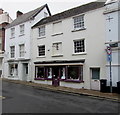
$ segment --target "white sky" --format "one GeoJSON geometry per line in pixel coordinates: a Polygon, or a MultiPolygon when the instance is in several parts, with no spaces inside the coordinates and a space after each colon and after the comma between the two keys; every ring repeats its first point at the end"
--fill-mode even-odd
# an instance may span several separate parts
{"type": "Polygon", "coordinates": [[[47,3],[50,10],[52,14],[52,15],[66,10],[72,8],[73,8],[82,4],[89,3],[87,2],[96,1],[94,0],[0,0],[0,8],[1,8],[6,12],[8,12],[11,18],[14,19],[16,18],[16,13],[18,10],[24,13],[28,12],[37,8],[47,3]]]}

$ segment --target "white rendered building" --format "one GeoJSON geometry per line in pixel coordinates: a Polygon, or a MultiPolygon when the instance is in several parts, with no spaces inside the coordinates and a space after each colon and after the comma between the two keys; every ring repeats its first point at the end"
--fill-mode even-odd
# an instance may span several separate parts
{"type": "Polygon", "coordinates": [[[51,15],[51,14],[47,5],[48,4],[46,4],[34,10],[24,14],[22,12],[18,11],[17,13],[17,17],[11,24],[6,27],[5,46],[5,53],[4,70],[4,77],[10,79],[16,80],[31,81],[32,70],[31,69],[31,52],[33,51],[31,47],[31,42],[32,44],[31,37],[31,27],[41,19],[51,15]]]}
{"type": "Polygon", "coordinates": [[[33,81],[37,83],[48,84],[57,86],[57,85],[76,88],[83,88],[87,89],[100,90],[100,79],[102,79],[106,78],[106,64],[105,37],[105,18],[103,14],[104,10],[105,12],[104,2],[92,2],[63,12],[43,19],[41,20],[36,24],[32,27],[32,59],[33,65],[32,65],[34,73],[33,74],[33,81]]]}
{"type": "MultiPolygon", "coordinates": [[[[117,82],[120,81],[120,31],[119,33],[120,25],[120,0],[107,0],[106,4],[105,5],[105,12],[104,12],[106,24],[105,27],[106,25],[106,46],[110,46],[112,50],[112,64],[111,62],[112,70],[112,86],[115,87],[117,86],[117,82]]],[[[106,64],[107,76],[106,74],[107,78],[108,83],[107,81],[108,86],[110,83],[110,65],[108,61],[106,64]]]]}

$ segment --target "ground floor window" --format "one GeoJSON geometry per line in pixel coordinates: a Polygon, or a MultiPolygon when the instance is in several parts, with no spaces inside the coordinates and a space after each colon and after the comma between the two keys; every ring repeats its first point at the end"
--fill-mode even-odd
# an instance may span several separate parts
{"type": "Polygon", "coordinates": [[[55,78],[57,78],[65,80],[69,79],[67,80],[81,80],[82,82],[83,78],[83,66],[58,66],[50,67],[36,66],[35,69],[36,73],[35,71],[36,75],[35,73],[35,78],[52,78],[50,79],[55,78]]]}
{"type": "Polygon", "coordinates": [[[10,76],[18,76],[18,64],[10,64],[9,67],[10,72],[10,76]]]}
{"type": "Polygon", "coordinates": [[[74,80],[82,80],[83,76],[83,67],[81,66],[69,66],[67,69],[67,79],[74,80]]]}
{"type": "Polygon", "coordinates": [[[45,69],[44,67],[36,67],[36,78],[44,78],[45,76],[45,71],[44,73],[45,69]]]}
{"type": "Polygon", "coordinates": [[[92,71],[92,79],[96,79],[96,80],[100,79],[100,68],[93,68],[91,69],[92,71]]]}

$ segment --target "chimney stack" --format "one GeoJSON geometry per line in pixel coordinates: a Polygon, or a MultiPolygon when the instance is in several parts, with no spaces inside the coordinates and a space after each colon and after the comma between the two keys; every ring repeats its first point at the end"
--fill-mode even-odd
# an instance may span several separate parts
{"type": "Polygon", "coordinates": [[[23,14],[22,12],[18,11],[17,10],[16,16],[17,18],[23,14]]]}
{"type": "Polygon", "coordinates": [[[0,8],[0,14],[3,14],[3,10],[4,9],[0,8]]]}

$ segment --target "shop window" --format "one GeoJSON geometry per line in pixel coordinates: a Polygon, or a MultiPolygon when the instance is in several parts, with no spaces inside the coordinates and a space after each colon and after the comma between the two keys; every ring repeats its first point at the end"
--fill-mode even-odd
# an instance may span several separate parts
{"type": "Polygon", "coordinates": [[[83,69],[82,68],[84,67],[80,66],[69,66],[68,69],[68,74],[67,79],[74,80],[82,80],[83,76],[83,69]]]}

